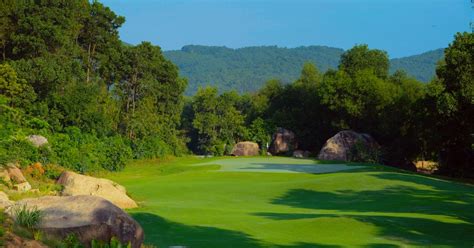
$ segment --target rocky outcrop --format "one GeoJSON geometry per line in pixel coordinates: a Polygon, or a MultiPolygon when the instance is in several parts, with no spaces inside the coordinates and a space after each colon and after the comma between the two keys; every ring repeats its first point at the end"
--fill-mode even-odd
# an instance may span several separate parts
{"type": "Polygon", "coordinates": [[[30,190],[31,186],[24,176],[21,170],[13,164],[10,163],[5,166],[0,172],[0,177],[3,181],[11,186],[13,186],[13,189],[24,192],[30,190]]]}
{"type": "Polygon", "coordinates": [[[28,182],[19,168],[12,164],[8,164],[5,168],[10,181],[12,181],[15,183],[21,183],[28,182]]]}
{"type": "Polygon", "coordinates": [[[13,202],[9,200],[8,195],[7,196],[5,192],[0,191],[0,209],[4,209],[12,205],[13,203],[13,202]]]}
{"type": "Polygon", "coordinates": [[[25,206],[28,208],[36,208],[42,212],[42,218],[37,228],[49,237],[62,240],[73,233],[81,243],[90,248],[91,240],[109,242],[112,237],[116,237],[121,243],[126,244],[131,243],[132,248],[139,248],[143,242],[144,236],[143,230],[139,224],[125,212],[110,202],[102,198],[94,196],[69,196],[65,197],[53,196],[48,196],[32,199],[26,199],[18,202],[6,211],[14,219],[14,208],[25,206]]]}
{"type": "Polygon", "coordinates": [[[298,158],[305,158],[309,157],[310,153],[309,151],[297,150],[296,149],[293,153],[293,157],[298,158]]]}
{"type": "Polygon", "coordinates": [[[258,144],[253,142],[246,141],[244,142],[240,142],[235,145],[232,150],[231,154],[235,156],[255,156],[259,155],[259,148],[258,144]]]}
{"type": "Polygon", "coordinates": [[[273,154],[277,154],[286,153],[290,152],[297,148],[297,144],[296,140],[295,135],[292,131],[279,127],[273,135],[271,144],[269,148],[269,152],[273,154]]]}
{"type": "Polygon", "coordinates": [[[378,144],[370,135],[362,133],[358,133],[353,131],[340,131],[335,135],[329,139],[328,139],[318,155],[318,159],[323,160],[332,160],[347,161],[351,160],[351,149],[357,144],[363,145],[365,149],[369,150],[378,148],[378,144]]]}
{"type": "Polygon", "coordinates": [[[47,144],[48,144],[48,140],[44,136],[38,135],[29,135],[27,138],[27,139],[33,146],[37,147],[41,147],[47,144]]]}
{"type": "Polygon", "coordinates": [[[89,195],[102,197],[108,200],[119,207],[124,209],[131,208],[136,208],[137,204],[126,194],[126,189],[122,186],[110,180],[81,175],[73,172],[68,171],[64,171],[59,178],[57,182],[58,184],[63,185],[63,189],[60,195],[66,196],[89,195]]]}

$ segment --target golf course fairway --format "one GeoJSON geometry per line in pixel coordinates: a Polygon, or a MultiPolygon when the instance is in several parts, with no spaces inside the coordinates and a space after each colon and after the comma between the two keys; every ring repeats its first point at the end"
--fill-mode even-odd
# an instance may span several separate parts
{"type": "Polygon", "coordinates": [[[472,247],[474,243],[474,190],[473,186],[400,171],[388,167],[363,164],[322,163],[315,160],[298,159],[278,157],[232,158],[193,158],[173,158],[167,161],[139,161],[131,163],[124,171],[108,175],[109,178],[126,187],[129,194],[139,203],[141,207],[128,211],[145,229],[145,243],[162,248],[181,246],[189,248],[236,247],[449,247],[472,247]]]}

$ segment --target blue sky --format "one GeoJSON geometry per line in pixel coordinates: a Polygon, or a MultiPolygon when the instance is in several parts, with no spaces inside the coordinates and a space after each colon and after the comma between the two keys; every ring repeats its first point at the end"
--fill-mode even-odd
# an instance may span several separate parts
{"type": "Polygon", "coordinates": [[[474,19],[474,11],[469,0],[101,0],[104,4],[110,7],[117,13],[126,17],[126,22],[120,30],[121,39],[129,43],[136,44],[144,40],[160,46],[165,50],[173,50],[189,44],[225,46],[235,48],[250,46],[273,45],[284,47],[292,47],[312,45],[324,45],[347,49],[356,44],[367,43],[369,47],[386,50],[392,58],[411,55],[447,46],[457,31],[469,31],[469,22],[474,19]]]}

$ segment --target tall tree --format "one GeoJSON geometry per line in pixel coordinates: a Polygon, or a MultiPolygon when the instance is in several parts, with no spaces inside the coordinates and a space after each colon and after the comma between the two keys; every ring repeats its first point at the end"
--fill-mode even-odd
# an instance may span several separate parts
{"type": "Polygon", "coordinates": [[[444,62],[440,64],[437,70],[439,81],[433,83],[438,85],[438,92],[434,99],[437,113],[435,125],[430,125],[440,138],[434,140],[438,145],[441,160],[442,168],[445,172],[458,176],[474,176],[474,76],[474,33],[465,33],[457,33],[454,40],[445,51],[445,57],[444,62]]]}
{"type": "Polygon", "coordinates": [[[369,49],[367,45],[357,45],[352,48],[341,55],[341,59],[340,61],[339,68],[347,73],[351,76],[355,76],[358,71],[367,70],[373,71],[376,76],[383,79],[387,78],[389,73],[389,61],[387,53],[385,51],[374,49],[369,49]]]}

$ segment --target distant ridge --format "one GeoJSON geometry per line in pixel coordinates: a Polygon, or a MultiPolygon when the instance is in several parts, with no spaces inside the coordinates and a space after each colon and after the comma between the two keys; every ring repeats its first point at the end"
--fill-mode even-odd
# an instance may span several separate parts
{"type": "Polygon", "coordinates": [[[443,48],[430,51],[417,55],[394,59],[391,60],[391,66],[390,71],[393,72],[399,69],[405,70],[408,74],[413,76],[419,80],[424,82],[428,82],[434,78],[435,74],[436,65],[439,60],[443,58],[444,54],[444,48],[443,48]]]}
{"type": "MultiPolygon", "coordinates": [[[[235,90],[242,92],[250,92],[258,90],[269,79],[275,78],[289,84],[298,77],[303,64],[308,61],[315,63],[319,70],[323,72],[331,68],[337,68],[340,56],[344,51],[343,49],[324,46],[305,46],[293,48],[285,48],[274,46],[263,46],[234,49],[221,46],[188,45],[179,50],[165,51],[164,55],[179,67],[181,75],[189,79],[189,83],[186,95],[193,95],[200,86],[210,85],[217,86],[220,91],[235,90]]],[[[438,49],[423,54],[401,58],[391,60],[391,71],[398,69],[404,69],[409,74],[424,82],[428,81],[433,77],[436,63],[443,56],[443,49],[438,49]]]]}

